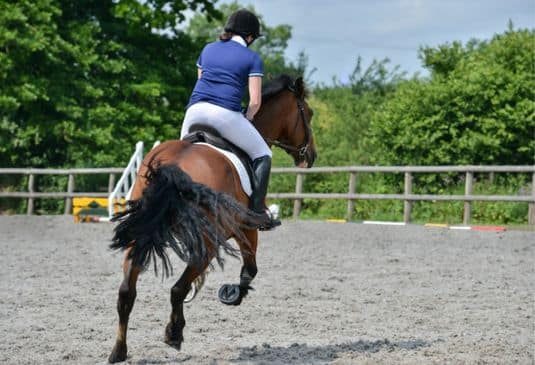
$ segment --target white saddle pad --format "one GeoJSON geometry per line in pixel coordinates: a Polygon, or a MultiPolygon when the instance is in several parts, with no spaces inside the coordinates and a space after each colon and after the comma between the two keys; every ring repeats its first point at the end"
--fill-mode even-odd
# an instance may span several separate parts
{"type": "Polygon", "coordinates": [[[241,161],[237,156],[230,152],[206,143],[194,143],[200,145],[205,145],[210,147],[216,150],[224,155],[231,161],[239,175],[241,182],[242,187],[245,193],[250,197],[252,193],[252,189],[250,179],[246,169],[241,161]]]}

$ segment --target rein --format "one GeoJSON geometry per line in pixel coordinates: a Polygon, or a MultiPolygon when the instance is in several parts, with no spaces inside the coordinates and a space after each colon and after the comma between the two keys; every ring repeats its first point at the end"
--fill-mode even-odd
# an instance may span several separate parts
{"type": "MultiPolygon", "coordinates": [[[[298,152],[300,157],[304,157],[310,145],[311,141],[311,132],[310,127],[306,120],[304,112],[304,106],[302,101],[297,97],[297,106],[299,110],[299,114],[305,128],[305,132],[304,141],[299,147],[295,147],[286,143],[276,140],[266,138],[266,142],[281,148],[288,153],[294,152],[298,152]]],[[[287,87],[295,96],[297,91],[292,87],[287,87]]],[[[294,128],[294,130],[297,126],[297,123],[294,128]]]]}

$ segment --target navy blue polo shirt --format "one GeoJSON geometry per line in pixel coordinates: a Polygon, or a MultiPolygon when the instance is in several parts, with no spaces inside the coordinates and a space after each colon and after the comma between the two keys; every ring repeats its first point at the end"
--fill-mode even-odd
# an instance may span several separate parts
{"type": "Polygon", "coordinates": [[[241,111],[241,104],[248,82],[249,76],[263,76],[263,64],[259,55],[236,41],[229,40],[227,41],[219,41],[207,44],[198,59],[197,65],[202,71],[201,77],[197,81],[189,101],[188,107],[198,102],[204,101],[235,111],[241,111]]]}

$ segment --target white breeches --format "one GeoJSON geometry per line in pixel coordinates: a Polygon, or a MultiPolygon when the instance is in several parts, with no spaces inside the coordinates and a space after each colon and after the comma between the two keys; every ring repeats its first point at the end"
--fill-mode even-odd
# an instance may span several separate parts
{"type": "Polygon", "coordinates": [[[252,160],[268,155],[272,157],[272,151],[252,123],[243,116],[240,112],[232,111],[210,103],[204,102],[200,102],[192,105],[187,109],[181,131],[181,138],[188,134],[190,126],[197,123],[209,126],[217,130],[223,137],[242,149],[247,153],[252,160]]]}

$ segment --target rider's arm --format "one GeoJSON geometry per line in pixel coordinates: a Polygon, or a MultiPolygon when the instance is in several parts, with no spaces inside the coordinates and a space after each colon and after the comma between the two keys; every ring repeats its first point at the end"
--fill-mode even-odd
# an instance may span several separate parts
{"type": "Polygon", "coordinates": [[[197,69],[198,79],[200,79],[202,74],[202,69],[200,68],[197,69]]]}
{"type": "Polygon", "coordinates": [[[249,103],[246,114],[246,118],[252,121],[255,115],[259,110],[261,105],[261,101],[262,77],[258,76],[250,76],[248,81],[249,93],[250,98],[249,103]]]}

